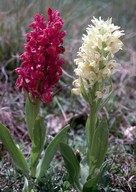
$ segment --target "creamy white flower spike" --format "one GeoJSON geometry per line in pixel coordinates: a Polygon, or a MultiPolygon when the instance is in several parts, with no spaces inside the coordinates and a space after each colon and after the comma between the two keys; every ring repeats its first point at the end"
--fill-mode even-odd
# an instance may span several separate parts
{"type": "Polygon", "coordinates": [[[74,71],[75,73],[78,77],[78,79],[73,82],[74,87],[71,91],[77,95],[81,93],[83,94],[83,90],[86,90],[86,92],[93,91],[95,92],[95,95],[96,99],[103,98],[104,93],[106,92],[100,91],[105,89],[107,85],[106,80],[111,77],[111,75],[118,70],[118,68],[119,64],[113,59],[115,53],[122,49],[123,44],[121,40],[120,41],[120,37],[124,35],[124,31],[119,31],[120,27],[114,25],[111,18],[106,20],[107,21],[102,20],[101,17],[97,20],[94,16],[92,20],[92,25],[88,25],[87,29],[86,30],[87,34],[86,35],[84,34],[82,38],[83,42],[82,46],[79,48],[79,52],[77,54],[78,58],[74,60],[77,66],[77,67],[74,71]]]}

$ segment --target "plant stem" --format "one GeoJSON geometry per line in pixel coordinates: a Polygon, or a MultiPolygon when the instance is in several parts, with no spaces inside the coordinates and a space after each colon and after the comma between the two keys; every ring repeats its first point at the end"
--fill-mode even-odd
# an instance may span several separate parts
{"type": "Polygon", "coordinates": [[[87,145],[88,144],[87,158],[89,167],[89,172],[91,175],[92,169],[92,160],[91,151],[93,139],[96,128],[96,125],[98,117],[98,113],[96,103],[94,103],[94,104],[91,108],[91,112],[87,120],[86,127],[87,145]]]}
{"type": "Polygon", "coordinates": [[[31,177],[35,177],[36,173],[36,166],[34,165],[32,166],[31,167],[31,177]]]}

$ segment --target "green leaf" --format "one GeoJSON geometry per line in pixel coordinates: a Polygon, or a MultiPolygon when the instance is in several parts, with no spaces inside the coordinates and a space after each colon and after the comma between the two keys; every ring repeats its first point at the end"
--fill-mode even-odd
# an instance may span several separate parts
{"type": "Polygon", "coordinates": [[[85,125],[86,129],[86,137],[88,146],[90,146],[90,144],[92,141],[93,130],[91,124],[91,120],[90,116],[89,116],[86,121],[86,127],[85,125]]]}
{"type": "Polygon", "coordinates": [[[45,153],[41,160],[40,161],[37,167],[37,172],[36,176],[38,179],[44,175],[44,174],[47,170],[55,154],[58,149],[59,145],[59,143],[63,140],[67,133],[69,125],[68,125],[62,129],[55,137],[47,147],[45,151],[45,153]]]}
{"type": "Polygon", "coordinates": [[[98,110],[99,110],[105,106],[106,104],[110,99],[113,92],[112,89],[112,79],[111,77],[108,81],[110,82],[109,94],[108,94],[107,98],[105,98],[103,102],[102,101],[101,105],[98,106],[98,110]]]}
{"type": "Polygon", "coordinates": [[[33,190],[34,186],[33,182],[29,179],[25,177],[24,180],[25,178],[24,183],[24,185],[22,191],[23,192],[35,192],[34,188],[33,190]]]}
{"type": "Polygon", "coordinates": [[[98,119],[97,121],[98,111],[96,110],[96,106],[95,105],[91,107],[91,112],[88,118],[87,117],[86,126],[86,133],[88,148],[87,158],[88,164],[90,164],[91,154],[91,150],[93,143],[93,139],[96,128],[97,123],[98,119]]]}
{"type": "Polygon", "coordinates": [[[99,183],[102,183],[106,185],[106,187],[108,182],[107,173],[106,172],[110,170],[112,163],[112,161],[108,160],[109,161],[105,161],[100,168],[100,172],[99,183]]]}
{"type": "Polygon", "coordinates": [[[97,175],[90,179],[84,184],[83,188],[83,192],[96,192],[96,189],[99,178],[99,174],[97,174],[97,175]]]}
{"type": "Polygon", "coordinates": [[[95,174],[93,176],[92,174],[88,176],[87,181],[84,185],[83,188],[83,192],[91,192],[89,191],[93,192],[97,191],[97,185],[100,181],[101,183],[105,181],[103,180],[104,172],[108,170],[110,165],[109,166],[109,162],[104,162],[101,167],[101,168],[96,170],[95,174]]]}
{"type": "Polygon", "coordinates": [[[102,164],[105,158],[106,152],[107,152],[108,144],[108,135],[109,135],[108,131],[108,127],[106,119],[103,119],[99,124],[94,134],[91,150],[90,155],[91,153],[92,164],[95,164],[95,168],[99,168],[102,164]]]}
{"type": "Polygon", "coordinates": [[[31,169],[35,168],[33,169],[35,169],[38,162],[39,157],[43,149],[45,141],[45,137],[46,131],[44,124],[43,118],[42,117],[38,115],[35,121],[34,127],[33,129],[32,142],[32,146],[31,161],[31,169]]]}
{"type": "Polygon", "coordinates": [[[113,92],[110,92],[108,96],[107,95],[107,99],[106,97],[105,99],[98,108],[98,110],[99,110],[105,106],[110,99],[112,95],[113,92]]]}
{"type": "Polygon", "coordinates": [[[66,144],[61,142],[60,144],[60,148],[61,154],[63,158],[65,163],[70,176],[72,178],[74,185],[78,188],[76,189],[81,189],[79,181],[80,171],[80,165],[74,153],[70,147],[66,144]]]}
{"type": "Polygon", "coordinates": [[[89,96],[84,86],[84,84],[82,78],[80,78],[81,84],[81,91],[84,98],[87,102],[89,102],[90,105],[92,105],[92,97],[90,93],[89,96]]]}
{"type": "Polygon", "coordinates": [[[25,176],[24,185],[22,191],[23,192],[28,192],[29,190],[29,185],[28,180],[25,176]]]}
{"type": "Polygon", "coordinates": [[[86,184],[85,183],[88,177],[89,173],[89,167],[87,163],[87,158],[86,158],[82,160],[80,164],[80,169],[81,169],[80,173],[81,181],[82,184],[86,184]]]}
{"type": "Polygon", "coordinates": [[[28,129],[30,138],[32,141],[33,127],[34,129],[35,120],[39,112],[40,106],[40,101],[37,99],[32,98],[32,96],[30,94],[28,99],[27,97],[25,108],[26,118],[26,122],[28,129]],[[29,99],[31,99],[29,98],[33,99],[33,102],[35,103],[31,103],[29,99]]]}
{"type": "Polygon", "coordinates": [[[0,124],[0,139],[3,143],[8,151],[16,166],[18,168],[25,174],[27,174],[28,170],[27,162],[26,161],[24,156],[17,146],[15,144],[11,136],[7,127],[5,127],[1,122],[0,124]]]}

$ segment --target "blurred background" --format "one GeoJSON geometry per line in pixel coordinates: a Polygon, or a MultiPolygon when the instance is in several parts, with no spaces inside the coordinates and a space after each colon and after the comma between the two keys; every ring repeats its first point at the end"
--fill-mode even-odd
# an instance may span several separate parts
{"type": "MultiPolygon", "coordinates": [[[[33,16],[37,13],[43,13],[47,19],[47,10],[49,7],[59,10],[65,23],[64,28],[67,32],[67,35],[64,41],[64,46],[66,50],[64,55],[65,63],[63,66],[63,76],[62,76],[59,84],[68,88],[64,91],[62,90],[54,99],[53,103],[43,106],[42,110],[45,115],[45,119],[48,129],[51,134],[55,134],[69,121],[73,130],[79,131],[78,136],[83,127],[89,111],[86,102],[80,97],[71,94],[72,82],[75,78],[73,71],[76,67],[74,61],[78,50],[82,43],[82,34],[86,32],[87,25],[91,23],[92,16],[105,18],[112,17],[114,24],[119,26],[125,31],[125,35],[122,39],[124,45],[123,49],[116,56],[117,61],[121,64],[121,70],[113,76],[114,87],[113,96],[105,108],[101,111],[100,115],[106,115],[109,122],[110,132],[110,144],[108,158],[115,159],[111,177],[115,188],[119,188],[119,192],[123,191],[130,192],[135,188],[134,176],[136,173],[134,166],[134,158],[136,142],[136,1],[134,0],[0,0],[0,121],[4,123],[9,127],[13,134],[17,139],[22,140],[24,139],[29,140],[26,130],[24,118],[24,95],[17,90],[15,86],[17,75],[14,71],[16,67],[20,66],[19,56],[24,50],[23,46],[25,42],[24,33],[31,31],[28,27],[29,23],[33,21],[33,16]],[[128,179],[133,180],[128,184],[128,179]]],[[[79,147],[83,141],[80,136],[74,140],[78,141],[79,147]]]]}
{"type": "MultiPolygon", "coordinates": [[[[124,29],[126,34],[123,40],[124,44],[124,50],[122,53],[123,58],[121,57],[126,62],[134,62],[131,56],[135,57],[134,52],[136,45],[135,38],[136,40],[136,11],[135,13],[136,5],[136,1],[134,0],[97,0],[34,0],[0,0],[0,64],[8,69],[14,69],[19,63],[18,59],[18,55],[23,52],[23,45],[25,40],[23,35],[28,31],[29,31],[28,24],[33,20],[33,16],[37,13],[43,13],[46,18],[48,6],[49,7],[60,10],[61,15],[65,22],[64,28],[67,32],[67,36],[65,40],[66,51],[65,56],[66,61],[66,65],[69,64],[71,69],[74,65],[73,61],[76,56],[77,51],[82,42],[81,38],[88,24],[90,24],[93,16],[97,17],[101,17],[106,20],[108,17],[112,17],[115,24],[121,26],[121,29],[124,29]]],[[[3,73],[0,77],[2,78],[3,73]]]]}

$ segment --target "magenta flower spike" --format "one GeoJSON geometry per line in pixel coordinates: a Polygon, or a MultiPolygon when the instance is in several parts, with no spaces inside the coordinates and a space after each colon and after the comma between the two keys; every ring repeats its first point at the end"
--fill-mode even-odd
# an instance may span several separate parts
{"type": "Polygon", "coordinates": [[[41,14],[36,14],[33,22],[28,26],[33,29],[26,35],[26,43],[24,46],[25,51],[20,57],[22,63],[20,67],[16,69],[18,76],[16,83],[16,86],[21,90],[23,90],[26,96],[25,109],[25,119],[28,132],[31,143],[31,149],[29,154],[26,159],[24,155],[20,149],[16,145],[9,132],[9,129],[4,125],[0,122],[0,139],[3,143],[7,149],[10,155],[13,160],[16,167],[21,170],[21,171],[24,176],[24,184],[22,192],[26,192],[35,191],[35,187],[46,173],[54,156],[59,148],[59,145],[65,137],[68,131],[69,125],[64,127],[51,141],[45,149],[46,133],[46,128],[42,114],[40,112],[40,106],[41,102],[47,103],[51,102],[53,97],[60,91],[60,87],[58,90],[54,89],[62,74],[62,64],[65,62],[60,58],[60,54],[63,54],[65,50],[63,47],[63,37],[67,34],[62,28],[64,23],[60,16],[59,11],[48,8],[48,18],[47,22],[44,20],[44,16],[41,14]]]}
{"type": "Polygon", "coordinates": [[[27,43],[24,46],[25,51],[20,57],[23,61],[20,67],[15,70],[19,75],[16,82],[16,86],[21,90],[24,89],[27,93],[31,93],[33,97],[38,99],[45,103],[51,103],[53,95],[53,90],[60,78],[62,74],[62,70],[61,68],[64,61],[60,56],[60,54],[63,54],[65,50],[63,47],[63,38],[66,34],[66,31],[62,30],[63,25],[64,23],[60,15],[59,11],[50,9],[49,7],[48,12],[48,21],[46,22],[42,14],[36,14],[34,17],[34,21],[28,26],[33,29],[31,32],[26,34],[26,39],[27,43]]]}

